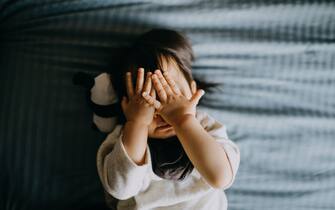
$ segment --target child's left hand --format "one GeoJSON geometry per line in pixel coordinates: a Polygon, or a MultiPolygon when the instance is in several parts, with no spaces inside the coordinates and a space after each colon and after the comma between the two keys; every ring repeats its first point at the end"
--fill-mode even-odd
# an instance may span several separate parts
{"type": "Polygon", "coordinates": [[[204,90],[200,89],[194,92],[191,98],[187,99],[181,92],[174,81],[168,73],[164,71],[164,77],[160,70],[156,70],[152,77],[154,87],[161,101],[156,100],[147,93],[143,93],[142,95],[150,105],[154,106],[165,121],[170,125],[175,126],[179,124],[183,119],[189,115],[195,116],[196,110],[196,106],[201,98],[204,94],[204,90]]]}

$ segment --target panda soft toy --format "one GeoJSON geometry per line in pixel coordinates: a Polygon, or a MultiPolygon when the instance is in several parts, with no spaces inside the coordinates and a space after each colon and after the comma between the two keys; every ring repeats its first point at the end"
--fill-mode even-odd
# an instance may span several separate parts
{"type": "Polygon", "coordinates": [[[74,85],[80,85],[86,89],[86,93],[87,101],[90,107],[93,112],[92,121],[92,128],[106,134],[112,132],[115,127],[117,123],[117,118],[116,114],[122,110],[118,102],[119,100],[113,86],[110,78],[110,74],[104,72],[94,76],[84,72],[79,72],[74,75],[73,80],[74,85]]]}

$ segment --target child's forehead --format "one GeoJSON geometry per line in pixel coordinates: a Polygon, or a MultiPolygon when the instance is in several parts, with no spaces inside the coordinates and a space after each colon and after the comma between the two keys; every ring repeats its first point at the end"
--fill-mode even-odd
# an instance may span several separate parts
{"type": "Polygon", "coordinates": [[[186,89],[190,90],[187,92],[191,91],[190,89],[190,85],[187,80],[185,76],[181,71],[176,61],[172,58],[168,59],[169,58],[161,58],[161,65],[163,69],[160,69],[164,72],[165,71],[169,72],[169,74],[179,87],[182,91],[183,92],[187,91],[186,89]]]}
{"type": "Polygon", "coordinates": [[[181,78],[179,77],[181,76],[185,77],[184,76],[181,71],[181,70],[178,65],[176,61],[172,58],[162,56],[161,59],[161,63],[162,67],[161,71],[165,72],[165,71],[169,72],[170,75],[175,79],[181,78]]]}

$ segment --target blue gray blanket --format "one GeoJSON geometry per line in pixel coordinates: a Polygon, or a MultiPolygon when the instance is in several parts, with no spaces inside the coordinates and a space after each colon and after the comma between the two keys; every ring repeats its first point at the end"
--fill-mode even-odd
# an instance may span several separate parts
{"type": "Polygon", "coordinates": [[[97,150],[104,136],[90,128],[92,114],[84,104],[84,91],[72,84],[71,77],[78,71],[97,74],[111,67],[110,62],[117,53],[117,47],[126,45],[138,35],[152,28],[165,27],[184,32],[191,40],[196,56],[193,68],[194,74],[207,80],[223,84],[214,93],[204,95],[204,108],[226,125],[229,137],[238,144],[241,150],[241,162],[237,178],[233,186],[226,191],[230,210],[335,210],[335,3],[331,1],[317,1],[255,0],[251,1],[153,0],[100,0],[51,1],[29,0],[14,1],[0,0],[0,155],[0,209],[10,210],[29,209],[105,209],[103,191],[97,175],[95,160],[97,150]]]}

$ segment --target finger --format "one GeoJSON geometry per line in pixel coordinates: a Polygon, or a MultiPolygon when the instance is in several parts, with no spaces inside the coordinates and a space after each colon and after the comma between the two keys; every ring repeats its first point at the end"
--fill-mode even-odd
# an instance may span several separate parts
{"type": "Polygon", "coordinates": [[[145,92],[149,92],[151,89],[152,84],[151,79],[151,74],[152,74],[151,72],[147,72],[146,80],[142,91],[145,92]]]}
{"type": "Polygon", "coordinates": [[[191,98],[190,100],[191,102],[192,103],[196,105],[197,105],[200,99],[205,93],[205,91],[201,89],[199,89],[191,98]]]}
{"type": "Polygon", "coordinates": [[[121,103],[121,107],[123,111],[124,113],[128,102],[127,98],[124,96],[123,95],[121,103]]]}
{"type": "Polygon", "coordinates": [[[158,78],[156,74],[153,74],[152,77],[154,87],[157,92],[158,95],[161,101],[164,102],[167,100],[167,96],[165,91],[161,84],[159,79],[158,78]]]}
{"type": "Polygon", "coordinates": [[[139,68],[138,71],[137,76],[136,89],[136,93],[138,94],[142,92],[143,85],[144,81],[144,70],[143,68],[139,68]]]}
{"type": "Polygon", "coordinates": [[[151,97],[154,97],[152,98],[156,99],[156,92],[154,87],[152,86],[151,85],[151,89],[150,93],[151,97]]]}
{"type": "Polygon", "coordinates": [[[197,83],[193,80],[191,83],[191,88],[192,94],[195,94],[196,92],[196,87],[197,89],[196,84],[197,83]]]}
{"type": "Polygon", "coordinates": [[[142,95],[146,101],[146,102],[150,104],[150,105],[155,107],[155,109],[160,109],[161,103],[155,99],[153,98],[149,95],[148,94],[147,92],[143,92],[142,95]]]}
{"type": "Polygon", "coordinates": [[[171,88],[175,94],[180,95],[181,93],[181,92],[177,85],[173,79],[168,73],[166,70],[163,74],[166,80],[171,88]]]}
{"type": "Polygon", "coordinates": [[[156,70],[155,73],[155,75],[156,73],[158,77],[167,95],[173,95],[174,93],[170,87],[170,86],[165,79],[162,74],[160,70],[156,70]]]}
{"type": "Polygon", "coordinates": [[[127,72],[126,75],[126,85],[128,98],[132,97],[134,93],[132,81],[131,76],[131,72],[127,72]]]}

